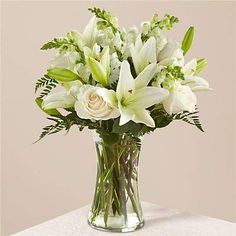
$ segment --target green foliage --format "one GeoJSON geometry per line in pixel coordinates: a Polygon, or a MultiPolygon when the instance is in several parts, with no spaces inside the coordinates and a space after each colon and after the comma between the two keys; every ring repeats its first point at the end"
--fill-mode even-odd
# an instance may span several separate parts
{"type": "Polygon", "coordinates": [[[44,86],[44,88],[41,93],[40,92],[39,98],[42,98],[50,93],[52,89],[56,87],[58,84],[58,82],[54,79],[48,76],[49,75],[43,75],[45,76],[37,80],[35,87],[35,92],[37,92],[39,88],[43,88],[44,86]]]}
{"type": "Polygon", "coordinates": [[[190,26],[192,27],[189,27],[189,28],[185,34],[184,39],[183,39],[181,48],[183,52],[183,54],[184,56],[191,47],[194,35],[194,27],[190,26]]]}
{"type": "Polygon", "coordinates": [[[198,109],[196,108],[195,112],[189,113],[191,112],[185,111],[184,112],[174,115],[173,119],[176,120],[182,120],[192,125],[194,125],[200,130],[203,132],[204,132],[204,131],[200,122],[198,113],[199,113],[198,109]]]}
{"type": "Polygon", "coordinates": [[[39,138],[35,143],[39,141],[46,136],[49,135],[60,132],[61,131],[64,129],[66,129],[66,126],[64,120],[58,117],[59,118],[47,118],[55,122],[54,124],[48,125],[44,127],[41,134],[39,138]]]}
{"type": "Polygon", "coordinates": [[[66,110],[70,113],[65,116],[61,115],[54,115],[54,117],[48,117],[48,119],[54,122],[54,124],[49,125],[43,128],[43,130],[39,138],[36,142],[40,140],[46,136],[49,135],[56,133],[60,131],[65,130],[67,133],[73,125],[76,125],[79,129],[81,131],[86,127],[89,129],[93,129],[97,130],[97,132],[103,133],[107,132],[105,128],[98,122],[91,122],[91,120],[87,119],[83,119],[79,118],[74,110],[74,109],[71,108],[66,110]]]}
{"type": "Polygon", "coordinates": [[[207,67],[207,63],[206,59],[202,58],[198,60],[197,61],[197,65],[194,75],[198,75],[199,74],[207,67]]]}
{"type": "Polygon", "coordinates": [[[130,134],[135,136],[139,136],[140,132],[142,128],[142,124],[133,122],[134,121],[129,121],[129,122],[121,126],[119,124],[120,118],[116,118],[114,121],[112,128],[112,132],[115,133],[121,134],[125,133],[130,134]]]}
{"type": "Polygon", "coordinates": [[[118,23],[118,22],[117,18],[111,15],[111,13],[103,9],[98,8],[94,7],[95,8],[89,8],[88,10],[93,13],[94,13],[97,18],[101,20],[98,23],[99,30],[100,29],[104,29],[108,27],[112,27],[111,28],[114,34],[117,32],[119,32],[118,23]]]}

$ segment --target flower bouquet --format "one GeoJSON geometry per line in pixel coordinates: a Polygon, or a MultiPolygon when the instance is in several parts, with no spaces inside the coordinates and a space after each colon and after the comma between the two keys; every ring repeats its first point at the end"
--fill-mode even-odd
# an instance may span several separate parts
{"type": "Polygon", "coordinates": [[[143,22],[139,30],[135,27],[120,29],[118,25],[118,20],[107,11],[96,8],[88,9],[94,14],[82,33],[72,31],[62,38],[55,38],[42,46],[41,50],[56,49],[57,53],[55,59],[51,61],[46,74],[36,82],[35,92],[41,91],[35,101],[42,111],[48,115],[48,119],[53,123],[44,128],[39,139],[51,134],[64,130],[68,132],[73,125],[77,126],[81,132],[86,127],[94,131],[94,138],[97,156],[97,176],[94,197],[88,219],[89,224],[93,227],[100,229],[122,232],[132,231],[143,226],[144,222],[138,192],[138,163],[141,145],[141,137],[155,130],[166,126],[175,120],[182,120],[203,130],[198,117],[196,92],[200,90],[209,90],[209,84],[202,78],[198,76],[208,64],[205,59],[194,59],[185,63],[184,56],[191,47],[194,34],[194,28],[190,27],[184,36],[181,44],[164,36],[163,31],[172,29],[173,25],[178,22],[178,18],[167,14],[161,19],[156,13],[149,21],[143,22]],[[57,86],[60,91],[52,92],[57,86]]]}

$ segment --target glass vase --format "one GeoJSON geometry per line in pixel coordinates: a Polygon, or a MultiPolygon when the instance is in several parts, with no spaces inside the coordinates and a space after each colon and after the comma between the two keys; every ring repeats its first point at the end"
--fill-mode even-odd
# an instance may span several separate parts
{"type": "Polygon", "coordinates": [[[97,173],[95,191],[93,200],[88,219],[88,224],[94,228],[108,231],[121,232],[130,232],[142,227],[144,225],[144,221],[139,197],[138,184],[138,167],[141,144],[140,138],[134,137],[124,134],[120,135],[116,134],[105,135],[99,135],[98,133],[94,133],[94,138],[97,157],[97,173]]]}

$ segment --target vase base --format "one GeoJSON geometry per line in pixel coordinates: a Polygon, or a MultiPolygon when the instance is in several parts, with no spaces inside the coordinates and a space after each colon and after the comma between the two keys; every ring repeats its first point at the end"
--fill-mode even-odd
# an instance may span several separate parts
{"type": "Polygon", "coordinates": [[[89,226],[93,228],[94,229],[107,232],[116,232],[121,233],[132,232],[136,230],[141,229],[144,225],[144,221],[139,223],[139,224],[132,227],[116,228],[108,227],[104,227],[95,225],[88,220],[88,222],[89,226]]]}

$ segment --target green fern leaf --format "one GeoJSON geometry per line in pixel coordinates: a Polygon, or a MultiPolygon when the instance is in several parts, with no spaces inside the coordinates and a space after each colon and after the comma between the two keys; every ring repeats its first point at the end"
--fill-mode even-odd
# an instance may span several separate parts
{"type": "Polygon", "coordinates": [[[175,115],[174,115],[173,119],[178,120],[182,120],[192,125],[194,125],[200,130],[203,132],[204,132],[204,131],[200,122],[198,113],[200,112],[198,110],[197,107],[195,111],[191,113],[187,111],[181,112],[183,113],[179,113],[175,115]]]}
{"type": "Polygon", "coordinates": [[[40,92],[39,98],[42,98],[50,93],[52,89],[54,89],[58,84],[58,82],[47,75],[43,75],[45,76],[37,80],[35,87],[35,93],[37,92],[39,88],[44,88],[41,93],[40,92]]]}

